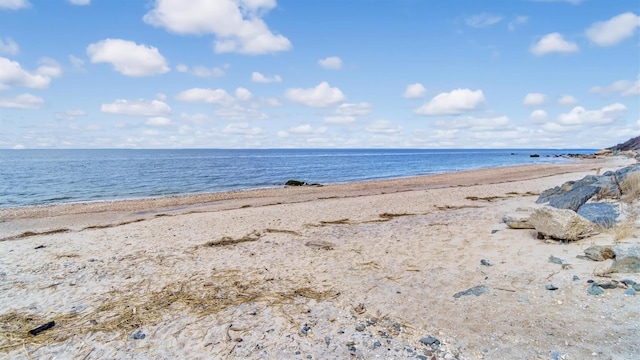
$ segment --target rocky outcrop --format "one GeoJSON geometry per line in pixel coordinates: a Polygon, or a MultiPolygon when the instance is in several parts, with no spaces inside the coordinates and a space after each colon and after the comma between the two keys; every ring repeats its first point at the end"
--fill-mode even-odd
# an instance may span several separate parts
{"type": "Polygon", "coordinates": [[[529,223],[541,234],[547,237],[559,240],[574,241],[596,234],[598,231],[598,226],[592,222],[571,210],[563,209],[558,209],[546,206],[535,210],[529,218],[529,223]]]}
{"type": "Polygon", "coordinates": [[[596,186],[586,185],[588,186],[582,186],[574,187],[570,190],[561,194],[555,195],[549,198],[549,205],[555,208],[562,209],[568,209],[576,211],[584,204],[596,194],[599,192],[600,188],[596,186]]]}
{"type": "Polygon", "coordinates": [[[640,136],[639,136],[632,138],[625,142],[614,146],[606,149],[616,151],[619,151],[640,150],[640,136]]]}

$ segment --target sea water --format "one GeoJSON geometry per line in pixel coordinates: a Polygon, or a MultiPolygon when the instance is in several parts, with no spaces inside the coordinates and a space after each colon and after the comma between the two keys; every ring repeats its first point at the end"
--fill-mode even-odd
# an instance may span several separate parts
{"type": "Polygon", "coordinates": [[[0,208],[67,203],[155,197],[283,186],[287,180],[294,179],[314,183],[326,184],[385,179],[523,164],[545,164],[567,162],[573,159],[556,156],[569,153],[578,154],[594,153],[595,149],[577,149],[553,150],[549,149],[445,150],[403,149],[268,149],[234,150],[212,149],[150,150],[102,149],[98,150],[0,150],[0,208]],[[541,157],[529,157],[535,153],[541,157]]]}

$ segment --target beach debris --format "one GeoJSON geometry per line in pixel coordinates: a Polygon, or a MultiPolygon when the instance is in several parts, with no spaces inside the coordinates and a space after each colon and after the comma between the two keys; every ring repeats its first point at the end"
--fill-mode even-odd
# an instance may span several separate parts
{"type": "Polygon", "coordinates": [[[534,210],[530,217],[529,221],[539,233],[547,237],[559,240],[575,241],[597,234],[598,226],[579,215],[573,211],[565,209],[558,209],[547,206],[534,210]]]}
{"type": "Polygon", "coordinates": [[[146,335],[141,330],[137,330],[134,334],[131,335],[131,338],[135,340],[140,340],[145,339],[146,335]]]}
{"type": "Polygon", "coordinates": [[[35,336],[45,331],[54,327],[55,325],[55,321],[50,321],[29,331],[29,333],[30,335],[35,336]]]}
{"type": "Polygon", "coordinates": [[[489,266],[493,266],[488,260],[482,259],[481,259],[480,263],[481,265],[489,267],[489,266]]]}
{"type": "Polygon", "coordinates": [[[640,273],[640,245],[636,244],[624,244],[620,245],[615,245],[611,247],[611,249],[614,255],[614,261],[609,270],[609,272],[618,273],[640,273]]]}
{"type": "Polygon", "coordinates": [[[453,295],[454,298],[458,298],[462,296],[472,295],[479,296],[490,291],[490,287],[483,285],[478,285],[480,286],[475,286],[466,290],[462,291],[459,292],[453,295]]]}
{"type": "Polygon", "coordinates": [[[314,241],[310,241],[305,244],[305,246],[306,246],[320,250],[333,250],[335,246],[335,244],[327,241],[320,240],[316,240],[314,241]]]}
{"type": "Polygon", "coordinates": [[[559,288],[555,286],[552,284],[548,284],[550,285],[546,285],[545,288],[547,290],[554,291],[558,289],[559,288]]]}
{"type": "Polygon", "coordinates": [[[45,248],[47,247],[44,245],[40,245],[38,246],[37,246],[34,248],[35,250],[45,248]]]}
{"type": "Polygon", "coordinates": [[[604,290],[595,282],[594,281],[591,285],[587,290],[590,295],[595,295],[595,296],[604,294],[604,290]]]}
{"type": "Polygon", "coordinates": [[[549,262],[561,265],[563,264],[563,260],[559,258],[555,257],[552,255],[548,258],[549,262]]]}
{"type": "Polygon", "coordinates": [[[532,229],[535,227],[529,223],[529,213],[508,213],[503,216],[502,220],[509,228],[516,229],[532,229]]]}
{"type": "Polygon", "coordinates": [[[220,246],[233,245],[245,242],[251,242],[259,240],[262,235],[258,231],[254,231],[240,238],[236,239],[226,236],[218,240],[208,242],[202,245],[205,247],[213,247],[220,246]]]}

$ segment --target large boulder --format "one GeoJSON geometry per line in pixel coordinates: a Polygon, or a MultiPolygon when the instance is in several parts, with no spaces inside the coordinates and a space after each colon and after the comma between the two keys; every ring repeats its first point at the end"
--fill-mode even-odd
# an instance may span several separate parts
{"type": "Polygon", "coordinates": [[[549,199],[549,205],[559,209],[568,209],[576,211],[592,197],[598,192],[600,188],[595,186],[581,186],[575,187],[574,183],[574,187],[570,190],[561,194],[552,196],[549,199]]]}
{"type": "Polygon", "coordinates": [[[577,213],[587,219],[605,228],[610,228],[615,225],[620,214],[619,215],[618,207],[612,204],[608,203],[586,203],[578,209],[577,213]]]}
{"type": "Polygon", "coordinates": [[[610,269],[611,272],[622,273],[640,273],[640,245],[636,244],[626,244],[624,245],[616,245],[611,247],[615,257],[614,261],[610,269]]]}
{"type": "Polygon", "coordinates": [[[508,226],[513,229],[533,229],[534,227],[528,222],[529,218],[529,213],[509,213],[504,215],[502,219],[504,223],[508,226]]]}
{"type": "Polygon", "coordinates": [[[545,236],[560,240],[575,241],[588,237],[597,233],[599,228],[597,225],[573,211],[566,209],[557,209],[549,206],[545,206],[534,211],[529,218],[529,223],[540,233],[545,236]]]}

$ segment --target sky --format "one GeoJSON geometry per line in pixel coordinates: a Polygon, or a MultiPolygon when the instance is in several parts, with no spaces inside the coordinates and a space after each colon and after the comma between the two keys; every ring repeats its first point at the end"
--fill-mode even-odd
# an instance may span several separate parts
{"type": "Polygon", "coordinates": [[[0,0],[0,149],[65,148],[605,148],[640,134],[640,3],[636,0],[129,0],[0,0]]]}

